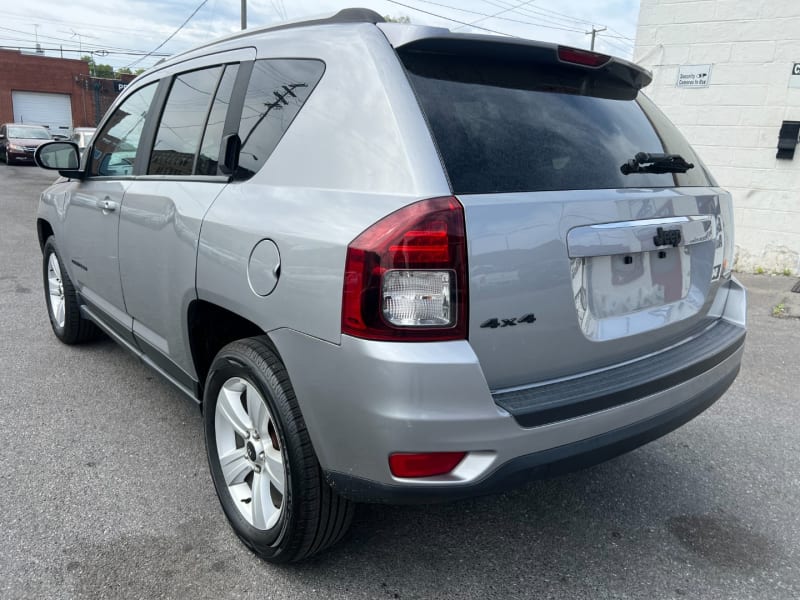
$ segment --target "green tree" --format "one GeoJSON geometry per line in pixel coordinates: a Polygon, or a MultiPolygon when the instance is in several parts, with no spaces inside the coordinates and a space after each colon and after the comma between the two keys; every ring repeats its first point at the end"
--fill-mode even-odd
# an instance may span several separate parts
{"type": "Polygon", "coordinates": [[[114,70],[112,66],[105,64],[95,64],[95,77],[106,78],[114,78],[114,70]]]}
{"type": "Polygon", "coordinates": [[[118,74],[133,74],[130,68],[128,67],[122,67],[116,70],[117,75],[118,74]]]}
{"type": "Polygon", "coordinates": [[[81,60],[87,63],[89,67],[89,71],[90,75],[94,75],[95,63],[92,56],[90,55],[84,55],[80,57],[80,61],[81,60]]]}
{"type": "Polygon", "coordinates": [[[91,76],[103,78],[114,78],[114,69],[110,65],[104,64],[97,64],[91,55],[84,55],[80,58],[89,65],[89,71],[91,76]]]}

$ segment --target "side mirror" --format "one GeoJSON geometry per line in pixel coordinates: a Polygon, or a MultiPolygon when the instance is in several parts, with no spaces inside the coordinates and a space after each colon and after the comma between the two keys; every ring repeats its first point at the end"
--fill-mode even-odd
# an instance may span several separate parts
{"type": "Polygon", "coordinates": [[[58,170],[62,176],[70,178],[83,178],[84,172],[79,170],[80,161],[80,157],[77,145],[73,142],[53,141],[44,143],[37,148],[34,154],[34,159],[37,165],[45,169],[54,170],[58,170]]]}

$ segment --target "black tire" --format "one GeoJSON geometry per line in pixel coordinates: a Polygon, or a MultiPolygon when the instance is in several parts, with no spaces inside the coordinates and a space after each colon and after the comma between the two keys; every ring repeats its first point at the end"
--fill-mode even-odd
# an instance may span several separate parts
{"type": "Polygon", "coordinates": [[[76,291],[68,275],[57,249],[54,237],[50,236],[46,241],[43,250],[43,278],[45,299],[47,311],[53,331],[57,338],[64,343],[70,345],[82,343],[102,337],[101,331],[90,321],[81,315],[76,291]],[[48,286],[48,266],[51,254],[55,256],[59,266],[64,300],[64,322],[63,326],[58,323],[55,318],[48,286]]]}
{"type": "Polygon", "coordinates": [[[354,504],[335,493],[327,483],[318,462],[285,367],[271,347],[266,336],[234,341],[219,352],[211,365],[205,388],[203,407],[206,445],[211,474],[223,511],[235,532],[245,545],[262,558],[274,564],[298,561],[309,557],[338,542],[348,529],[353,518],[354,504]],[[271,529],[261,530],[250,524],[237,506],[223,476],[217,446],[215,418],[218,397],[223,385],[232,378],[241,378],[254,386],[266,403],[276,430],[285,468],[285,490],[280,517],[271,529]]]}

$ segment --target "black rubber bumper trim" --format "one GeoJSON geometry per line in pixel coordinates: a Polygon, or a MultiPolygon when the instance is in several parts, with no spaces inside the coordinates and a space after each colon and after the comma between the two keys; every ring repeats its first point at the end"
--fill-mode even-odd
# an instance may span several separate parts
{"type": "Polygon", "coordinates": [[[331,486],[341,495],[354,501],[396,504],[421,504],[442,502],[496,493],[532,480],[549,478],[598,464],[639,447],[670,432],[691,420],[709,407],[722,396],[737,376],[739,369],[738,363],[734,370],[695,397],[665,412],[648,419],[587,439],[519,457],[507,462],[485,478],[475,483],[462,486],[443,485],[421,486],[405,486],[389,485],[333,471],[326,471],[326,477],[331,486]]]}
{"type": "Polygon", "coordinates": [[[720,321],[694,339],[656,355],[640,361],[576,379],[515,391],[494,394],[495,403],[511,414],[521,427],[534,427],[578,417],[625,404],[679,385],[713,368],[728,358],[744,345],[746,329],[724,321],[720,321]]]}

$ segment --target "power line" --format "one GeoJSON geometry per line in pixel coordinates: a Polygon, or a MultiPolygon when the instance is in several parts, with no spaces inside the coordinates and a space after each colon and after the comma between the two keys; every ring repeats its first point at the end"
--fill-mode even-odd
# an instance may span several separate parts
{"type": "MultiPolygon", "coordinates": [[[[544,24],[505,17],[492,15],[481,12],[465,9],[428,0],[417,0],[417,1],[461,12],[478,15],[487,18],[491,18],[538,27],[581,33],[582,30],[544,24]]],[[[466,26],[470,26],[496,33],[498,32],[475,25],[426,11],[391,0],[387,1],[428,14],[459,23],[466,26]]],[[[480,18],[478,21],[485,20],[480,18]]],[[[506,36],[511,34],[502,34],[506,36]]]]}
{"type": "MultiPolygon", "coordinates": [[[[484,21],[490,19],[499,17],[501,15],[513,10],[512,8],[508,8],[500,11],[492,15],[480,18],[470,23],[470,26],[474,26],[476,24],[484,21]]],[[[516,6],[515,9],[523,6],[529,4],[535,0],[527,0],[516,6]]],[[[456,30],[461,28],[465,26],[461,26],[454,28],[456,30]]]]}
{"type": "MultiPolygon", "coordinates": [[[[574,23],[579,23],[583,25],[594,25],[597,21],[590,21],[549,9],[541,7],[521,7],[511,8],[509,0],[483,0],[488,4],[497,7],[508,6],[512,12],[517,12],[521,14],[539,18],[546,18],[549,22],[574,23]]],[[[632,41],[633,43],[634,39],[624,35],[620,32],[608,26],[609,31],[614,31],[617,35],[606,34],[605,37],[611,37],[632,41]]]]}
{"type": "MultiPolygon", "coordinates": [[[[579,23],[586,25],[587,24],[591,25],[593,22],[555,11],[537,6],[538,7],[531,7],[520,10],[520,12],[532,15],[551,15],[550,18],[561,21],[579,23]]],[[[497,0],[503,2],[503,4],[509,4],[508,0],[497,0]]],[[[496,4],[487,0],[483,0],[490,4],[496,4]]]]}
{"type": "MultiPolygon", "coordinates": [[[[41,21],[46,22],[56,23],[61,25],[81,27],[87,27],[87,22],[68,21],[59,19],[47,18],[42,16],[20,15],[13,13],[5,13],[4,11],[3,16],[8,19],[22,21],[29,24],[35,21],[37,22],[41,21]]],[[[141,28],[110,27],[101,25],[91,24],[91,30],[105,30],[113,32],[126,32],[135,33],[141,35],[142,31],[141,28]]]]}
{"type": "Polygon", "coordinates": [[[283,0],[271,0],[271,5],[276,14],[280,20],[285,21],[287,20],[287,13],[284,5],[283,0]]]}
{"type": "MultiPolygon", "coordinates": [[[[539,11],[546,14],[552,14],[555,18],[564,17],[560,20],[578,22],[590,25],[594,25],[594,22],[578,18],[568,14],[541,7],[531,8],[534,11],[539,11]]],[[[616,35],[612,35],[607,33],[602,37],[610,38],[608,37],[634,42],[635,40],[627,36],[607,25],[605,25],[609,31],[613,31],[616,35]]]]}
{"type": "Polygon", "coordinates": [[[513,11],[525,17],[536,19],[538,24],[542,21],[546,22],[558,27],[572,27],[575,32],[582,32],[583,24],[574,25],[577,21],[570,19],[564,19],[552,16],[539,11],[534,7],[528,7],[512,8],[511,3],[507,1],[500,3],[489,0],[483,0],[488,4],[494,7],[508,7],[513,11]]]}
{"type": "Polygon", "coordinates": [[[635,38],[633,38],[626,36],[617,30],[609,26],[608,29],[611,31],[616,33],[620,39],[622,39],[627,40],[631,42],[635,42],[635,38]]]}
{"type": "MultiPolygon", "coordinates": [[[[73,41],[64,38],[60,38],[43,34],[38,34],[34,37],[56,41],[62,41],[71,42],[73,41]]],[[[0,30],[9,31],[15,33],[33,37],[30,33],[22,30],[14,29],[0,26],[0,30]]]]}
{"type": "Polygon", "coordinates": [[[506,33],[476,25],[471,25],[469,23],[448,17],[431,12],[408,5],[395,0],[385,0],[391,3],[439,18],[464,25],[473,27],[488,32],[511,37],[519,37],[506,33]]]}
{"type": "Polygon", "coordinates": [[[614,40],[604,39],[604,36],[598,36],[604,43],[609,45],[614,48],[618,51],[624,52],[626,54],[632,54],[632,49],[623,47],[619,43],[614,40]]]}
{"type": "Polygon", "coordinates": [[[161,48],[183,29],[183,28],[209,0],[203,0],[197,7],[177,29],[160,44],[149,53],[126,66],[126,68],[132,67],[157,51],[161,48]]]}
{"type": "MultiPolygon", "coordinates": [[[[443,4],[429,0],[418,0],[416,1],[466,13],[478,15],[484,17],[484,19],[478,19],[477,23],[488,18],[493,18],[506,21],[533,26],[575,32],[580,33],[582,30],[550,25],[545,25],[541,23],[487,14],[482,12],[460,8],[455,6],[443,4]]],[[[499,5],[494,5],[501,8],[506,8],[499,5]]],[[[467,23],[468,27],[474,25],[467,23]]],[[[440,17],[447,19],[447,17],[440,17]]]]}
{"type": "MultiPolygon", "coordinates": [[[[64,52],[85,53],[86,50],[63,48],[59,47],[47,48],[47,47],[7,45],[0,45],[0,48],[7,49],[32,50],[36,50],[58,52],[64,52]]],[[[135,56],[141,56],[143,57],[151,55],[147,52],[146,54],[142,51],[137,52],[125,51],[116,51],[108,50],[108,54],[135,56]]],[[[18,40],[21,41],[25,41],[30,42],[30,40],[18,40]]]]}
{"type": "MultiPolygon", "coordinates": [[[[80,46],[89,53],[95,50],[115,50],[146,53],[146,50],[141,50],[96,44],[87,43],[80,46]]],[[[31,34],[24,31],[5,27],[0,27],[0,30],[8,31],[26,36],[26,39],[20,40],[17,37],[15,41],[30,41],[31,34]]],[[[74,40],[70,39],[56,37],[43,34],[38,34],[39,38],[55,41],[62,42],[74,43],[74,40]]],[[[5,39],[15,39],[4,35],[5,39]]],[[[168,56],[168,54],[160,54],[157,56],[168,56]]]]}
{"type": "Polygon", "coordinates": [[[613,38],[609,39],[608,36],[604,36],[600,35],[602,36],[597,36],[606,43],[610,45],[627,53],[632,53],[634,46],[627,46],[620,42],[620,41],[613,38]]]}
{"type": "MultiPolygon", "coordinates": [[[[472,27],[504,35],[509,35],[477,25],[477,23],[492,18],[529,25],[535,27],[540,27],[578,33],[582,33],[586,30],[545,24],[538,22],[526,21],[499,16],[506,12],[522,12],[527,2],[516,5],[505,2],[499,4],[491,0],[484,0],[486,3],[502,9],[499,13],[490,14],[440,3],[433,0],[416,0],[418,1],[448,9],[481,16],[482,18],[469,23],[424,10],[393,0],[386,0],[392,3],[443,19],[458,23],[463,27],[472,27]]],[[[625,37],[605,33],[601,36],[607,44],[626,54],[631,53],[632,48],[623,47],[622,44],[627,44],[625,37]],[[616,43],[612,40],[616,39],[621,40],[616,43]]],[[[592,24],[593,37],[592,44],[594,46],[594,37],[601,31],[606,31],[607,27],[596,27],[591,21],[584,21],[592,24]]],[[[575,22],[583,22],[583,19],[576,19],[566,16],[558,20],[565,21],[569,19],[575,22]]],[[[536,15],[536,19],[542,19],[552,23],[557,23],[546,16],[536,15]]]]}

